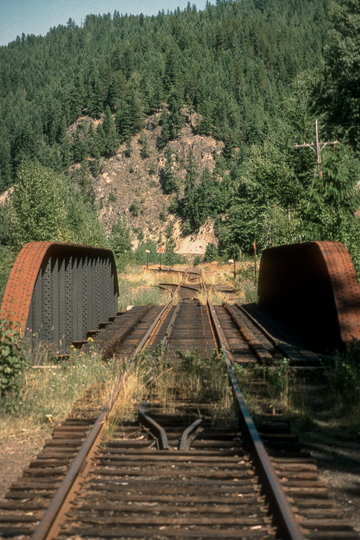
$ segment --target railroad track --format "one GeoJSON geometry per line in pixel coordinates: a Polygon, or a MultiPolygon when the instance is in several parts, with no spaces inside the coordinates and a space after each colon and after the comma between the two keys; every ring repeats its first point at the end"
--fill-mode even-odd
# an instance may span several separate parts
{"type": "Polygon", "coordinates": [[[232,367],[236,363],[267,362],[275,346],[248,318],[240,323],[240,310],[229,306],[214,306],[208,301],[202,304],[194,297],[207,294],[200,274],[186,270],[175,294],[180,300],[162,307],[152,305],[137,307],[116,317],[99,331],[90,333],[104,356],[128,361],[127,367],[100,414],[96,415],[91,411],[81,418],[70,417],[54,429],[53,437],[46,442],[43,450],[24,472],[23,477],[12,485],[4,500],[0,501],[0,533],[2,537],[42,539],[59,538],[190,538],[333,539],[352,539],[359,538],[342,516],[340,511],[328,497],[326,486],[319,480],[315,463],[308,454],[302,452],[297,437],[291,433],[289,423],[280,415],[257,415],[257,428],[247,408],[232,367]],[[144,349],[154,356],[146,402],[135,404],[135,418],[116,424],[112,434],[106,433],[107,420],[117,399],[127,384],[127,377],[139,354],[144,349]],[[180,389],[180,385],[171,381],[165,397],[155,382],[168,370],[186,381],[190,351],[207,360],[197,364],[202,393],[180,389]],[[232,401],[219,417],[215,414],[223,405],[217,394],[217,380],[223,380],[232,401]],[[223,349],[223,357],[213,354],[218,349],[223,349]]]}

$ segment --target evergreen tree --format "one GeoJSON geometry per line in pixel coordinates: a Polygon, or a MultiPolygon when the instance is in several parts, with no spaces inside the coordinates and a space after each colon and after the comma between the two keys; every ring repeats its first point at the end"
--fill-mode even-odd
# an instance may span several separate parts
{"type": "Polygon", "coordinates": [[[166,242],[165,250],[164,254],[162,258],[162,261],[164,265],[172,266],[177,263],[181,262],[181,257],[175,253],[175,241],[173,238],[169,238],[166,242]]]}
{"type": "Polygon", "coordinates": [[[74,78],[73,84],[68,88],[67,93],[67,99],[69,104],[70,112],[70,117],[69,119],[70,123],[75,122],[80,115],[81,117],[82,109],[84,108],[86,95],[83,79],[81,75],[77,73],[74,78]]]}
{"type": "Polygon", "coordinates": [[[114,123],[109,105],[107,105],[104,116],[103,125],[103,129],[105,137],[105,150],[108,155],[114,155],[118,145],[118,141],[114,123]]]}
{"type": "Polygon", "coordinates": [[[93,203],[94,201],[93,184],[89,173],[88,166],[88,162],[85,158],[81,163],[80,169],[76,170],[74,177],[75,181],[77,182],[82,194],[84,201],[93,203]]]}
{"type": "Polygon", "coordinates": [[[141,109],[138,100],[134,91],[132,91],[124,97],[116,114],[116,126],[120,137],[120,141],[124,142],[129,136],[133,135],[139,131],[141,126],[141,109]]]}
{"type": "Polygon", "coordinates": [[[122,255],[132,250],[132,246],[130,236],[130,228],[127,223],[126,217],[124,216],[119,218],[117,222],[113,225],[112,230],[112,234],[110,240],[111,247],[117,257],[122,255]]]}
{"type": "Polygon", "coordinates": [[[83,140],[81,131],[78,125],[73,140],[72,146],[72,150],[73,160],[76,162],[80,162],[86,157],[87,153],[87,146],[85,141],[83,140]]]}
{"type": "Polygon", "coordinates": [[[168,113],[164,105],[163,104],[160,121],[162,126],[161,135],[158,141],[158,147],[161,151],[166,146],[169,141],[171,137],[170,126],[170,118],[168,113]]]}
{"type": "Polygon", "coordinates": [[[11,149],[8,135],[7,134],[7,130],[3,130],[0,136],[0,193],[6,190],[11,184],[12,177],[11,170],[11,149]]]}
{"type": "Polygon", "coordinates": [[[199,208],[197,198],[197,185],[196,185],[198,174],[194,156],[192,149],[189,150],[188,161],[186,167],[186,173],[184,193],[184,204],[185,202],[184,214],[187,224],[187,231],[190,232],[194,231],[197,227],[200,221],[199,208]]]}
{"type": "Polygon", "coordinates": [[[86,138],[87,140],[87,144],[89,151],[90,155],[94,157],[94,146],[96,135],[96,133],[94,129],[94,125],[92,121],[91,121],[89,126],[86,138]]]}
{"type": "Polygon", "coordinates": [[[212,125],[212,112],[213,108],[211,102],[207,100],[202,104],[201,111],[201,116],[202,114],[200,121],[197,125],[197,131],[201,134],[206,135],[210,135],[212,131],[213,126],[212,125]]]}
{"type": "Polygon", "coordinates": [[[142,146],[141,149],[140,154],[143,159],[146,159],[150,157],[149,146],[149,142],[147,137],[145,133],[142,130],[140,137],[140,142],[142,146]]]}
{"type": "Polygon", "coordinates": [[[88,104],[87,108],[89,113],[93,116],[99,118],[104,109],[104,89],[100,79],[98,75],[97,75],[88,90],[88,104]]]}
{"type": "Polygon", "coordinates": [[[126,141],[126,145],[125,156],[129,159],[133,151],[131,138],[129,137],[126,141]]]}
{"type": "Polygon", "coordinates": [[[107,145],[106,136],[102,124],[99,124],[96,131],[96,135],[94,139],[93,145],[92,154],[95,158],[95,159],[99,159],[99,157],[105,155],[106,151],[106,143],[107,145]]]}
{"type": "Polygon", "coordinates": [[[326,106],[329,112],[329,120],[336,125],[344,124],[343,129],[338,131],[344,133],[350,125],[349,136],[352,144],[359,144],[360,140],[360,21],[360,0],[344,0],[339,4],[332,1],[330,13],[333,28],[330,32],[330,42],[325,55],[326,61],[324,73],[325,79],[324,95],[326,106]]]}
{"type": "Polygon", "coordinates": [[[175,139],[179,133],[183,125],[184,118],[181,112],[181,101],[179,93],[175,91],[173,91],[170,97],[169,103],[170,117],[170,135],[171,139],[175,139]]]}
{"type": "Polygon", "coordinates": [[[165,151],[165,159],[166,157],[165,167],[161,175],[161,183],[164,193],[169,194],[173,193],[178,191],[178,188],[175,176],[173,170],[174,166],[172,158],[172,152],[170,147],[167,147],[165,151]]]}
{"type": "Polygon", "coordinates": [[[197,191],[198,210],[199,220],[196,226],[199,227],[204,224],[206,220],[210,215],[215,216],[218,210],[221,210],[220,195],[218,185],[214,181],[208,168],[206,167],[202,173],[197,191]]]}

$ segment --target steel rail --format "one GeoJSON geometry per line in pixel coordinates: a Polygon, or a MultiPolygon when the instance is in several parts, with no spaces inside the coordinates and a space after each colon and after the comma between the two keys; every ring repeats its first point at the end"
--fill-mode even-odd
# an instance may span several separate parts
{"type": "MultiPolygon", "coordinates": [[[[106,420],[125,382],[131,366],[134,359],[145,346],[149,338],[158,327],[160,320],[164,320],[171,308],[172,298],[164,307],[155,319],[132,355],[121,377],[91,430],[89,432],[78,454],[74,460],[53,499],[32,536],[32,540],[49,540],[58,532],[60,525],[55,521],[59,516],[64,514],[70,502],[74,498],[76,489],[80,482],[80,477],[84,478],[90,467],[90,461],[100,443],[106,420]]],[[[269,499],[270,507],[280,524],[279,528],[285,540],[304,540],[304,537],[294,515],[274,469],[266,452],[246,405],[233,371],[222,330],[214,308],[209,300],[207,300],[208,309],[220,346],[224,352],[229,375],[245,426],[250,439],[250,443],[255,454],[255,460],[259,470],[265,475],[266,485],[270,495],[269,499]]],[[[199,272],[199,277],[203,279],[199,272]]],[[[170,325],[174,318],[173,316],[170,325]]]]}
{"type": "Polygon", "coordinates": [[[291,507],[289,502],[273,466],[262,442],[253,420],[245,402],[244,398],[237,381],[226,345],[225,337],[215,310],[209,299],[207,304],[220,345],[225,357],[228,372],[236,400],[238,405],[250,446],[254,456],[255,463],[259,471],[268,491],[268,500],[271,510],[276,517],[279,524],[279,530],[282,535],[283,540],[305,540],[304,535],[291,507]]]}
{"type": "Polygon", "coordinates": [[[125,370],[111,394],[109,399],[87,436],[83,444],[56,492],[49,506],[40,521],[30,540],[48,540],[51,536],[52,530],[55,526],[55,522],[65,505],[69,503],[71,494],[76,481],[99,444],[105,426],[105,422],[111,411],[130,370],[133,360],[145,346],[149,338],[156,328],[160,320],[166,316],[172,304],[174,294],[181,285],[181,281],[170,300],[164,307],[154,320],[137,347],[128,362],[125,370]]]}
{"type": "Polygon", "coordinates": [[[105,426],[105,422],[108,416],[111,411],[130,370],[133,360],[145,346],[149,338],[155,330],[160,321],[165,318],[168,312],[171,307],[174,295],[181,286],[182,281],[186,279],[187,271],[176,289],[172,295],[171,300],[167,303],[154,320],[132,355],[127,365],[125,370],[110,396],[108,401],[102,410],[94,425],[89,432],[83,444],[60,485],[51,502],[39,523],[30,540],[42,540],[49,539],[56,520],[64,506],[69,503],[71,492],[76,481],[85,466],[87,461],[98,445],[105,426]]]}
{"type": "Polygon", "coordinates": [[[238,303],[235,303],[235,305],[250,321],[254,326],[260,330],[263,334],[275,347],[279,345],[278,341],[262,326],[259,322],[238,303]]]}
{"type": "Polygon", "coordinates": [[[186,428],[181,437],[181,438],[179,446],[179,451],[185,451],[189,450],[191,441],[190,442],[189,436],[199,431],[203,418],[199,418],[193,422],[188,428],[186,428]]]}
{"type": "Polygon", "coordinates": [[[149,416],[145,413],[147,402],[143,402],[142,406],[138,414],[139,423],[148,428],[152,434],[152,435],[156,437],[158,444],[158,448],[161,450],[170,450],[169,445],[166,433],[164,429],[154,420],[149,416]]]}

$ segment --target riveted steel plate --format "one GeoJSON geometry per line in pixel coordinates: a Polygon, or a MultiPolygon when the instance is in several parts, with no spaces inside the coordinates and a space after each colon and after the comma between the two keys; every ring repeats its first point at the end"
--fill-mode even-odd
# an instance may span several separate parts
{"type": "Polygon", "coordinates": [[[264,308],[330,350],[347,344],[353,339],[360,339],[360,288],[351,258],[344,245],[338,242],[319,241],[271,248],[264,251],[261,260],[258,292],[260,307],[264,308]]]}
{"type": "Polygon", "coordinates": [[[5,290],[1,307],[3,317],[18,323],[21,325],[21,332],[24,334],[34,287],[42,262],[47,250],[51,244],[48,242],[34,242],[25,245],[17,257],[10,274],[5,290]]]}
{"type": "Polygon", "coordinates": [[[104,320],[117,313],[118,283],[114,254],[109,250],[87,246],[45,242],[34,242],[26,245],[19,254],[12,269],[5,291],[1,308],[3,316],[19,324],[22,334],[36,334],[37,340],[52,343],[57,351],[64,351],[71,341],[84,339],[88,330],[96,328],[102,316],[104,320]],[[90,323],[95,328],[87,328],[90,323]]]}

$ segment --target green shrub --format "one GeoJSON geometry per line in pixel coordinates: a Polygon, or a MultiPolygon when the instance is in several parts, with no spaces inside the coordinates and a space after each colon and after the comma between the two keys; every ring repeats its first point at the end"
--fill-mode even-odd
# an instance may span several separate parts
{"type": "Polygon", "coordinates": [[[135,217],[137,217],[139,213],[139,206],[137,202],[135,201],[133,201],[129,208],[130,213],[135,217]]]}
{"type": "Polygon", "coordinates": [[[353,415],[355,410],[359,410],[360,396],[360,371],[359,367],[360,349],[360,342],[355,340],[349,344],[349,346],[346,352],[342,353],[337,352],[327,363],[326,367],[325,376],[328,383],[328,390],[331,402],[334,409],[342,413],[353,415]]]}
{"type": "Polygon", "coordinates": [[[17,377],[26,364],[26,359],[23,346],[23,341],[19,330],[17,326],[14,322],[0,318],[0,396],[16,386],[17,377]]]}
{"type": "Polygon", "coordinates": [[[173,198],[170,202],[168,209],[168,211],[170,214],[177,215],[179,214],[179,205],[178,200],[177,198],[173,198]]]}
{"type": "Polygon", "coordinates": [[[204,261],[206,262],[210,262],[215,261],[218,255],[218,251],[216,245],[212,243],[208,243],[206,247],[206,251],[204,257],[204,261]]]}

